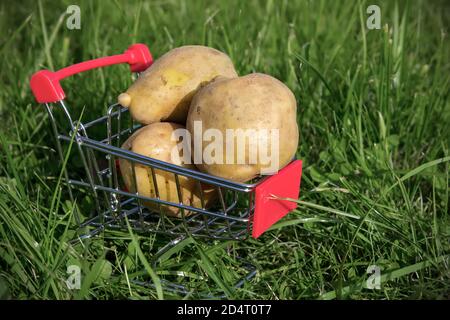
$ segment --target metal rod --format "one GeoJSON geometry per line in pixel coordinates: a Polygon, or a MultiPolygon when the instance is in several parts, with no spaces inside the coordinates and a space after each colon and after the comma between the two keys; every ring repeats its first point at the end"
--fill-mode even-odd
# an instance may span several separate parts
{"type": "MultiPolygon", "coordinates": [[[[160,199],[159,189],[155,172],[155,169],[152,167],[150,167],[151,172],[151,176],[155,192],[155,195],[157,199],[160,199]]],[[[162,207],[160,203],[158,203],[158,207],[160,218],[160,220],[162,223],[163,230],[166,230],[165,216],[162,211],[162,207]]]]}
{"type": "MultiPolygon", "coordinates": [[[[229,215],[225,216],[221,213],[205,210],[198,208],[186,205],[179,204],[172,202],[143,196],[139,194],[134,194],[121,190],[116,190],[112,188],[104,187],[105,186],[96,185],[96,190],[104,190],[108,192],[117,193],[121,195],[132,197],[136,197],[145,201],[149,201],[162,204],[163,205],[173,206],[187,210],[219,218],[225,218],[229,220],[234,221],[247,222],[249,218],[245,217],[238,217],[229,215]]],[[[89,183],[81,181],[75,180],[69,180],[69,183],[80,186],[85,187],[90,187],[89,183]]]]}
{"type": "MultiPolygon", "coordinates": [[[[54,117],[52,112],[52,108],[49,104],[45,104],[50,120],[52,129],[54,134],[58,155],[60,159],[60,163],[62,167],[64,162],[64,158],[62,150],[62,148],[59,138],[58,140],[59,135],[55,118],[54,117]]],[[[69,195],[72,205],[76,204],[75,203],[71,185],[69,183],[69,177],[67,169],[67,165],[63,169],[64,173],[64,177],[67,183],[69,195]]],[[[80,214],[77,208],[75,210],[75,219],[78,225],[81,223],[81,219],[80,214]]]]}
{"type": "MultiPolygon", "coordinates": [[[[251,192],[260,183],[268,178],[269,176],[262,177],[256,183],[250,184],[239,183],[235,182],[215,176],[212,176],[204,173],[165,162],[137,154],[117,147],[106,145],[97,141],[80,137],[80,141],[84,144],[90,147],[103,152],[111,154],[130,160],[132,160],[145,166],[151,166],[155,168],[174,173],[180,174],[187,177],[197,179],[205,183],[223,187],[241,192],[251,192]]],[[[70,138],[66,136],[61,136],[59,138],[70,142],[70,138]]]]}

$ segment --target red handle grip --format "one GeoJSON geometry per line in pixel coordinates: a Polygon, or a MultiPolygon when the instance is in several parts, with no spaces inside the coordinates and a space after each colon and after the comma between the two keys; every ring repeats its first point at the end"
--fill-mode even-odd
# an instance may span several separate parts
{"type": "Polygon", "coordinates": [[[143,44],[133,44],[122,54],[105,57],[87,61],[72,65],[54,72],[47,70],[42,70],[33,74],[30,81],[31,88],[37,102],[42,103],[49,103],[59,101],[65,98],[65,94],[60,84],[60,80],[81,72],[101,67],[117,64],[128,63],[132,72],[140,72],[145,70],[152,64],[153,60],[152,56],[148,48],[143,44]]]}

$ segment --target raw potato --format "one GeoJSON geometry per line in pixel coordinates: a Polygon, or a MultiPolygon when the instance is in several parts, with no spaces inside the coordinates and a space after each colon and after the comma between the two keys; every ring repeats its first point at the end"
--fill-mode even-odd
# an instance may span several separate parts
{"type": "Polygon", "coordinates": [[[163,121],[168,121],[185,124],[186,119],[191,100],[198,89],[218,76],[233,78],[238,77],[232,62],[227,55],[215,49],[202,46],[184,46],[172,50],[166,53],[144,72],[140,76],[130,87],[126,92],[119,95],[118,100],[121,105],[128,107],[133,118],[140,123],[147,124],[163,121]]]}
{"type": "MultiPolygon", "coordinates": [[[[142,155],[191,169],[195,169],[195,165],[182,164],[180,159],[172,161],[171,156],[171,150],[177,145],[177,141],[171,139],[172,132],[177,129],[185,127],[174,123],[155,123],[141,128],[128,138],[122,146],[123,149],[129,150],[142,155]]],[[[174,174],[163,170],[155,169],[156,182],[161,200],[179,203],[179,201],[174,174]]],[[[183,204],[192,206],[198,208],[202,208],[199,183],[195,180],[179,175],[179,182],[181,187],[182,193],[183,204]]],[[[135,163],[135,170],[138,194],[148,197],[156,198],[156,194],[152,176],[151,168],[135,163]]],[[[121,173],[125,184],[129,192],[136,192],[131,162],[121,158],[119,162],[121,173]]],[[[216,199],[217,194],[215,189],[202,184],[203,195],[206,208],[210,207],[216,199]]],[[[181,209],[171,206],[161,205],[161,209],[164,214],[181,217],[181,209]]],[[[159,212],[159,204],[149,201],[144,201],[143,204],[152,210],[159,212]]],[[[185,217],[195,212],[185,211],[185,217]]]]}
{"type": "MultiPolygon", "coordinates": [[[[245,163],[240,165],[237,161],[237,139],[228,139],[228,143],[234,143],[234,158],[226,165],[226,129],[267,129],[270,134],[270,129],[279,129],[278,166],[275,171],[289,163],[295,155],[299,139],[299,134],[296,116],[296,101],[295,97],[288,87],[278,80],[265,74],[256,73],[233,79],[221,79],[210,84],[200,90],[194,98],[191,104],[186,125],[195,141],[198,130],[194,131],[194,121],[201,121],[203,133],[208,129],[217,129],[223,134],[223,164],[206,164],[204,158],[201,164],[194,162],[199,170],[204,172],[238,182],[246,182],[260,174],[262,168],[268,168],[269,164],[262,165],[259,156],[256,163],[251,164],[249,160],[249,149],[264,147],[266,142],[271,149],[270,137],[254,139],[246,139],[245,144],[245,163]]],[[[202,155],[208,145],[213,142],[203,141],[202,148],[202,155]]],[[[195,144],[192,152],[195,153],[195,144]]]]}

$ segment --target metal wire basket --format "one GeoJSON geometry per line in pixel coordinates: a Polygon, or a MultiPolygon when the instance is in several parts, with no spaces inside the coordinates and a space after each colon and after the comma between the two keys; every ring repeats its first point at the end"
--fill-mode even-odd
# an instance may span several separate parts
{"type": "Polygon", "coordinates": [[[122,63],[128,63],[132,72],[141,72],[150,66],[153,60],[148,48],[142,44],[136,44],[129,47],[123,54],[91,60],[73,65],[55,72],[44,70],[36,72],[32,77],[30,83],[34,95],[37,101],[45,105],[55,137],[56,147],[61,164],[65,164],[65,156],[77,157],[75,162],[80,168],[70,168],[73,161],[64,166],[64,175],[71,201],[87,193],[92,195],[93,209],[88,216],[76,212],[76,221],[82,230],[89,230],[79,234],[79,238],[88,238],[98,234],[106,229],[126,229],[125,216],[135,232],[150,232],[166,234],[176,238],[173,243],[186,236],[240,240],[244,239],[251,235],[256,238],[282,217],[295,208],[299,193],[302,164],[300,160],[294,160],[275,175],[259,177],[248,183],[239,183],[151,158],[120,148],[125,139],[141,125],[133,121],[127,109],[119,104],[112,104],[107,110],[106,115],[85,123],[73,118],[71,110],[65,101],[65,94],[60,84],[60,80],[75,74],[99,67],[122,63]],[[118,159],[125,159],[132,163],[133,171],[136,165],[149,167],[155,188],[156,197],[148,197],[126,189],[122,181],[118,164],[118,159]],[[183,203],[179,180],[183,177],[195,180],[201,191],[203,184],[215,188],[219,198],[216,206],[206,209],[202,192],[200,192],[201,206],[195,207],[187,203],[183,203]],[[160,198],[154,170],[161,170],[173,174],[176,183],[179,201],[171,202],[160,198]],[[161,210],[162,205],[180,209],[180,217],[167,216],[160,210],[150,210],[143,202],[155,203],[161,210]],[[194,212],[187,217],[186,212],[194,212]]]}

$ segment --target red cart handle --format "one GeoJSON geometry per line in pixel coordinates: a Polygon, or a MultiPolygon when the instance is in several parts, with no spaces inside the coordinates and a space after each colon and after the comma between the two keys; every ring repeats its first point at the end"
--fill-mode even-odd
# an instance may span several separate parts
{"type": "Polygon", "coordinates": [[[105,57],[87,61],[72,65],[54,72],[47,70],[42,70],[33,74],[30,81],[31,88],[37,102],[42,103],[50,103],[59,101],[65,98],[65,94],[60,84],[60,80],[81,72],[101,67],[117,64],[128,63],[132,72],[140,72],[145,70],[152,64],[153,60],[152,56],[146,45],[142,44],[133,44],[122,54],[105,57]]]}

